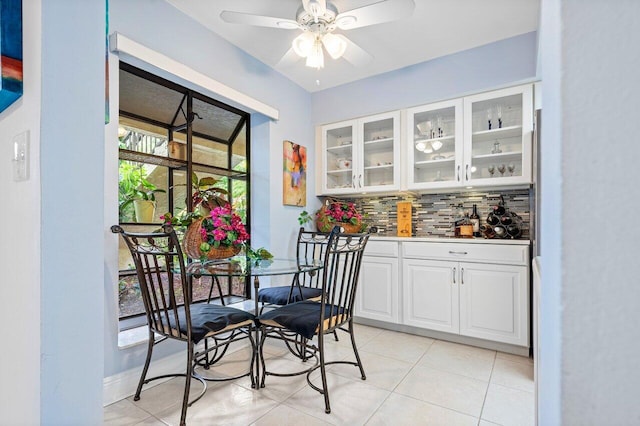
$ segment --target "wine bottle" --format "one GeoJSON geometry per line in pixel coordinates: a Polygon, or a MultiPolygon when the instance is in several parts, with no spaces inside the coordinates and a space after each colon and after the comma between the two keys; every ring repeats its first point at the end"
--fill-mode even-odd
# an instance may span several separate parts
{"type": "Polygon", "coordinates": [[[473,203],[473,208],[472,213],[470,217],[470,220],[473,226],[473,233],[475,237],[479,237],[480,235],[480,219],[477,210],[477,205],[473,203]]]}

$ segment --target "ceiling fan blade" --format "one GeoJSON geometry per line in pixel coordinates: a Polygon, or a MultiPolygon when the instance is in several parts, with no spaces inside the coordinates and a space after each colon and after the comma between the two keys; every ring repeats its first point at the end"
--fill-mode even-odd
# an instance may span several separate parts
{"type": "Polygon", "coordinates": [[[291,19],[249,14],[240,12],[230,11],[222,11],[220,15],[222,20],[228,23],[242,24],[266,27],[286,29],[296,29],[300,27],[297,22],[291,19]]]}
{"type": "Polygon", "coordinates": [[[359,46],[343,35],[339,34],[335,34],[336,37],[340,37],[347,45],[346,49],[342,57],[343,58],[350,63],[355,66],[363,66],[369,63],[373,58],[371,55],[359,46]]]}
{"type": "Polygon", "coordinates": [[[295,64],[297,62],[301,59],[302,59],[294,50],[292,46],[284,55],[275,66],[276,68],[281,66],[284,67],[288,67],[295,64]]]}
{"type": "Polygon", "coordinates": [[[337,26],[342,30],[353,29],[371,25],[383,23],[401,19],[408,17],[412,14],[415,7],[414,0],[382,0],[375,3],[365,6],[340,13],[336,17],[337,26]]]}

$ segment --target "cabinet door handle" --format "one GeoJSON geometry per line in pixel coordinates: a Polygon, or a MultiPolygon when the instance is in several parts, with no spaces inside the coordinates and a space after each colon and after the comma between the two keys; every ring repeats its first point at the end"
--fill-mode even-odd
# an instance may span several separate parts
{"type": "Polygon", "coordinates": [[[460,181],[460,167],[458,164],[457,169],[457,176],[456,180],[459,181],[460,181]]]}
{"type": "Polygon", "coordinates": [[[362,174],[360,174],[359,177],[359,187],[361,188],[363,187],[362,178],[362,174]]]}
{"type": "Polygon", "coordinates": [[[352,188],[356,189],[356,176],[354,173],[352,176],[352,188]]]}
{"type": "Polygon", "coordinates": [[[454,267],[452,271],[453,284],[456,284],[456,268],[454,267]]]}
{"type": "Polygon", "coordinates": [[[469,181],[469,177],[468,173],[469,169],[469,165],[467,164],[466,163],[465,170],[465,175],[466,181],[469,181]]]}
{"type": "Polygon", "coordinates": [[[464,251],[449,251],[449,254],[456,254],[465,255],[469,253],[465,251],[464,251]]]}
{"type": "Polygon", "coordinates": [[[462,285],[464,285],[464,268],[461,268],[461,275],[460,280],[462,285]]]}

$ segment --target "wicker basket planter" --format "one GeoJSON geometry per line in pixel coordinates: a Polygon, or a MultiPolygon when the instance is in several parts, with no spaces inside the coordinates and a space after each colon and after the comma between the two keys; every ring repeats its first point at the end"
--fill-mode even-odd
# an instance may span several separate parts
{"type": "Polygon", "coordinates": [[[200,232],[201,224],[204,219],[204,217],[195,221],[189,225],[185,233],[183,241],[183,249],[185,253],[189,258],[197,260],[202,258],[203,256],[211,260],[228,258],[237,255],[241,250],[240,246],[228,246],[216,248],[212,247],[208,252],[204,253],[199,249],[203,241],[200,232]]]}
{"type": "Polygon", "coordinates": [[[344,229],[344,233],[357,233],[361,230],[361,225],[355,225],[350,223],[340,222],[329,222],[318,220],[317,219],[316,224],[318,231],[323,232],[330,232],[334,226],[340,226],[344,229]]]}

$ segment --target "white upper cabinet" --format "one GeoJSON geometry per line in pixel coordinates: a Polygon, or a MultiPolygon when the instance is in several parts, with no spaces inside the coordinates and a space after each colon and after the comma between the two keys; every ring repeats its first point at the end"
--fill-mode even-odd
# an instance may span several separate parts
{"type": "Polygon", "coordinates": [[[474,186],[498,186],[531,184],[533,112],[532,85],[523,85],[409,109],[407,115],[406,149],[408,162],[407,179],[407,189],[417,190],[474,186]]]}
{"type": "Polygon", "coordinates": [[[409,166],[407,170],[407,180],[409,189],[446,188],[462,184],[463,146],[462,99],[457,99],[414,108],[407,110],[407,162],[409,166]]]}
{"type": "Polygon", "coordinates": [[[375,192],[396,191],[400,189],[400,147],[399,112],[392,112],[364,118],[326,125],[321,128],[322,136],[322,194],[350,194],[368,192],[375,192]]]}
{"type": "Polygon", "coordinates": [[[465,142],[464,161],[464,184],[483,186],[522,184],[530,184],[532,179],[532,150],[533,108],[532,85],[525,85],[471,96],[464,98],[464,138],[465,142]]]}
{"type": "Polygon", "coordinates": [[[440,189],[461,189],[466,187],[523,186],[532,182],[533,86],[529,84],[479,94],[407,109],[404,129],[402,171],[400,157],[400,115],[399,111],[325,125],[320,128],[322,141],[319,154],[321,165],[318,170],[319,195],[348,195],[391,192],[407,189],[417,191],[434,192],[440,189]]]}

